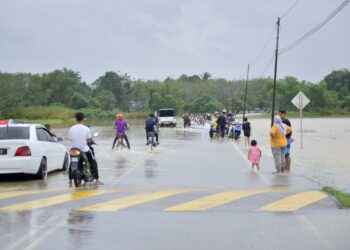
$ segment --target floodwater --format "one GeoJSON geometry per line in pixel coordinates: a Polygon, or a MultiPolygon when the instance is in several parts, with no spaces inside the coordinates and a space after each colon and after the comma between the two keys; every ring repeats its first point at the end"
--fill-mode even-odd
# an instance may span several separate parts
{"type": "MultiPolygon", "coordinates": [[[[293,137],[295,141],[292,145],[291,158],[292,156],[292,168],[293,174],[303,175],[309,178],[323,186],[327,185],[338,188],[345,191],[350,191],[350,165],[349,161],[350,125],[350,118],[308,118],[303,120],[303,149],[301,149],[300,119],[290,119],[292,124],[293,132],[293,137]]],[[[258,140],[258,145],[262,148],[264,155],[271,157],[271,151],[268,143],[269,135],[270,120],[266,119],[252,119],[252,139],[258,140]]]]}
{"type": "MultiPolygon", "coordinates": [[[[299,175],[304,176],[323,186],[331,186],[346,191],[350,192],[350,166],[348,152],[350,147],[346,144],[350,142],[350,118],[307,118],[303,120],[303,149],[301,149],[300,119],[290,119],[292,124],[294,141],[291,152],[292,162],[292,171],[294,175],[299,175]]],[[[122,176],[128,170],[125,166],[137,164],[137,156],[144,151],[145,145],[145,136],[143,128],[143,120],[131,120],[130,125],[131,129],[127,132],[132,148],[130,153],[134,157],[120,155],[116,158],[106,153],[110,149],[114,135],[113,123],[110,127],[93,127],[93,132],[99,132],[99,137],[95,139],[99,145],[95,146],[99,160],[99,164],[107,171],[112,166],[116,167],[118,177],[122,176]]],[[[252,139],[256,139],[265,157],[272,157],[269,141],[269,135],[270,119],[256,119],[252,118],[252,139]]],[[[161,142],[165,139],[167,144],[175,139],[180,141],[182,136],[191,136],[177,130],[165,128],[161,130],[161,142]],[[179,132],[181,136],[176,133],[179,132]]],[[[150,159],[143,163],[146,165],[145,175],[150,178],[156,175],[157,164],[150,159]]],[[[56,131],[61,135],[68,139],[68,129],[64,128],[56,131]]],[[[244,147],[242,139],[239,143],[242,148],[244,147]]],[[[68,148],[69,142],[64,142],[68,148]]]]}

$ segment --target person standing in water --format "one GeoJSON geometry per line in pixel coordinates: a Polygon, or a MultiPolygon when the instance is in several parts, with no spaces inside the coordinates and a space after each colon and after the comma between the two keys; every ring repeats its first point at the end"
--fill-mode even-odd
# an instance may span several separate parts
{"type": "MultiPolygon", "coordinates": [[[[285,170],[288,174],[290,172],[291,164],[291,159],[290,155],[292,139],[292,132],[286,134],[287,144],[285,151],[285,170]]],[[[286,111],[285,110],[281,110],[280,112],[279,110],[279,114],[281,118],[283,123],[290,127],[291,127],[291,123],[287,117],[286,111]]]]}
{"type": "Polygon", "coordinates": [[[244,134],[245,140],[245,144],[246,148],[249,147],[250,143],[251,130],[251,126],[250,122],[249,122],[247,117],[244,117],[243,120],[243,124],[242,126],[244,134]]]}

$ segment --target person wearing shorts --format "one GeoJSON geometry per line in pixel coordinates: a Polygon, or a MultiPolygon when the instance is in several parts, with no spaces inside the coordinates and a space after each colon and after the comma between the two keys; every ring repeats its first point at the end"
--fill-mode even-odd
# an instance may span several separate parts
{"type": "MultiPolygon", "coordinates": [[[[292,132],[286,134],[287,144],[285,151],[285,172],[289,173],[290,172],[291,164],[291,157],[290,155],[292,138],[292,132]]],[[[285,110],[281,110],[280,112],[279,110],[279,114],[284,124],[285,124],[290,127],[291,127],[291,123],[287,117],[286,111],[285,110]]]]}
{"type": "Polygon", "coordinates": [[[250,122],[249,122],[247,117],[244,117],[243,121],[243,125],[242,126],[244,134],[245,140],[245,146],[248,147],[250,146],[250,142],[251,130],[251,126],[250,122]]]}

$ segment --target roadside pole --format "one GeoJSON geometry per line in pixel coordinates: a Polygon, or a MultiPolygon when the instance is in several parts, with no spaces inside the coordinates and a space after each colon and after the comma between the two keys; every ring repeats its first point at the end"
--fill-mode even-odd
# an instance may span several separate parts
{"type": "Polygon", "coordinates": [[[271,127],[272,127],[274,122],[275,104],[276,89],[277,75],[278,60],[279,42],[280,21],[280,17],[278,17],[277,26],[276,47],[275,54],[275,61],[274,76],[273,93],[272,101],[272,105],[271,114],[272,112],[271,121],[271,127]]]}
{"type": "MultiPolygon", "coordinates": [[[[303,121],[303,116],[302,112],[303,110],[304,109],[300,108],[300,127],[301,143],[301,149],[303,149],[303,126],[302,119],[303,121]]],[[[303,101],[301,95],[299,95],[299,107],[302,107],[303,105],[303,101]]]]}
{"type": "Polygon", "coordinates": [[[310,101],[303,93],[304,92],[299,92],[291,101],[300,111],[300,129],[301,149],[303,149],[303,109],[307,106],[310,101]]]}
{"type": "Polygon", "coordinates": [[[248,63],[247,74],[246,81],[245,92],[244,105],[243,116],[242,120],[243,119],[245,118],[246,108],[247,92],[248,83],[249,77],[249,72],[250,66],[248,63]]]}

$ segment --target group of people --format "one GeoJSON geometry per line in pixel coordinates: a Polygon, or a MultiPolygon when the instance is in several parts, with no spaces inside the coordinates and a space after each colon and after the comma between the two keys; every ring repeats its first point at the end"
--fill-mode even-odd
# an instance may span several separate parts
{"type": "MultiPolygon", "coordinates": [[[[285,110],[281,110],[278,115],[274,116],[274,122],[269,134],[270,138],[270,142],[272,153],[274,159],[276,171],[272,174],[288,173],[290,172],[291,164],[291,158],[290,154],[291,144],[293,141],[292,136],[292,132],[291,123],[287,117],[287,114],[285,110]]],[[[260,168],[259,164],[262,153],[260,149],[257,145],[257,140],[251,140],[251,146],[248,151],[248,159],[252,165],[252,171],[254,171],[254,168],[257,167],[258,172],[260,168]]]]}
{"type": "MultiPolygon", "coordinates": [[[[69,129],[69,137],[72,143],[72,148],[78,148],[86,157],[90,165],[91,170],[91,174],[97,185],[104,184],[99,179],[98,166],[93,150],[89,145],[92,140],[91,130],[89,126],[85,125],[85,114],[80,112],[75,114],[76,124],[69,129]]],[[[124,120],[124,116],[121,114],[117,114],[115,124],[116,136],[113,142],[112,149],[114,148],[115,144],[118,139],[118,135],[122,135],[124,140],[127,144],[128,149],[130,149],[130,143],[126,134],[126,130],[128,129],[128,123],[124,120]]],[[[156,139],[156,143],[159,144],[159,137],[158,133],[159,127],[159,120],[154,114],[150,114],[148,119],[145,122],[146,138],[147,134],[151,132],[154,133],[156,139]]],[[[51,129],[50,125],[46,125],[49,130],[51,129]]],[[[70,179],[70,184],[72,181],[70,179]]]]}
{"type": "MultiPolygon", "coordinates": [[[[274,118],[274,123],[270,131],[270,143],[275,164],[276,170],[275,175],[284,172],[290,172],[291,160],[290,153],[290,149],[292,141],[292,134],[291,123],[288,118],[285,110],[281,110],[274,118]]],[[[76,120],[76,125],[72,126],[69,131],[69,137],[72,142],[72,146],[78,148],[86,155],[91,167],[91,173],[96,181],[96,184],[104,184],[99,180],[98,167],[94,154],[89,146],[89,143],[92,139],[91,131],[89,127],[85,125],[85,115],[79,111],[75,116],[76,120]]],[[[242,124],[245,138],[245,146],[250,145],[248,152],[248,158],[252,165],[252,172],[256,166],[259,171],[260,168],[259,164],[262,152],[257,145],[257,141],[255,140],[250,141],[251,131],[251,124],[245,116],[242,124]]],[[[234,116],[230,113],[226,116],[226,110],[223,110],[222,114],[215,112],[215,116],[212,122],[212,128],[210,131],[210,137],[212,138],[214,133],[213,128],[215,129],[215,133],[223,138],[225,137],[226,132],[230,125],[232,126],[235,122],[234,116]]],[[[116,117],[115,127],[116,131],[116,138],[114,139],[112,148],[113,149],[118,138],[118,134],[122,134],[127,144],[127,146],[130,150],[130,144],[126,132],[128,127],[128,123],[124,121],[124,118],[122,114],[118,114],[116,117]]],[[[148,119],[145,121],[146,139],[149,132],[154,133],[156,139],[156,143],[159,144],[159,137],[158,133],[159,127],[159,120],[154,114],[150,114],[148,119]]]]}
{"type": "MultiPolygon", "coordinates": [[[[128,129],[129,125],[125,120],[124,122],[124,118],[123,114],[117,114],[116,116],[116,120],[114,126],[116,130],[116,134],[115,138],[113,142],[112,149],[114,149],[116,143],[119,137],[123,138],[127,144],[128,149],[130,150],[130,143],[126,134],[126,130],[128,129]]],[[[145,121],[146,139],[147,142],[147,137],[148,133],[154,133],[156,139],[156,143],[159,144],[159,136],[158,132],[160,127],[159,118],[153,114],[149,114],[149,118],[145,121]]]]}
{"type": "Polygon", "coordinates": [[[230,138],[236,138],[236,139],[240,136],[242,129],[243,131],[246,145],[248,146],[250,142],[251,128],[250,122],[249,122],[247,117],[243,117],[243,123],[241,124],[240,122],[236,121],[235,115],[230,112],[227,114],[226,110],[223,110],[222,113],[221,113],[217,111],[214,113],[214,117],[211,122],[211,127],[209,133],[210,138],[213,138],[215,133],[217,139],[218,138],[225,138],[226,135],[230,138]]]}
{"type": "Polygon", "coordinates": [[[184,128],[188,128],[189,127],[193,124],[196,125],[200,125],[204,126],[208,119],[208,115],[206,114],[190,114],[186,112],[182,117],[184,122],[184,128]]]}

